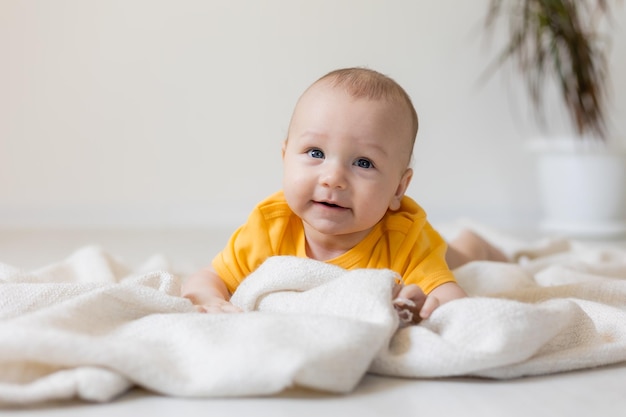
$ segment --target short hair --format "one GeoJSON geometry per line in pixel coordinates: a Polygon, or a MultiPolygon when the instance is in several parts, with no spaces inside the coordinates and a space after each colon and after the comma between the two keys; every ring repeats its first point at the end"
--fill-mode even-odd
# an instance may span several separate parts
{"type": "Polygon", "coordinates": [[[329,81],[333,87],[342,87],[355,98],[362,98],[374,100],[385,99],[395,101],[397,100],[406,105],[411,117],[412,134],[411,143],[414,144],[417,134],[419,125],[417,113],[409,96],[403,88],[393,79],[377,71],[361,67],[353,67],[334,70],[319,78],[313,85],[324,80],[329,81]]]}

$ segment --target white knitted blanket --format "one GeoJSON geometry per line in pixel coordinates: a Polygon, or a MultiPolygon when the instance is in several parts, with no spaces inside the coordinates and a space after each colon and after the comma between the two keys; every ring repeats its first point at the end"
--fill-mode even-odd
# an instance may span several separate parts
{"type": "Polygon", "coordinates": [[[626,361],[626,251],[615,248],[594,248],[562,241],[526,248],[527,260],[514,263],[473,262],[455,271],[459,281],[472,297],[445,304],[420,325],[398,329],[398,320],[390,299],[395,274],[385,270],[358,270],[349,272],[324,263],[289,257],[270,258],[238,288],[231,301],[245,309],[245,314],[199,314],[187,300],[180,297],[180,278],[163,271],[131,271],[99,248],[85,247],[65,260],[29,273],[0,263],[0,403],[17,404],[69,398],[106,402],[135,385],[165,395],[195,397],[270,395],[295,386],[334,392],[351,392],[366,372],[415,378],[457,376],[510,378],[587,368],[626,361]]]}

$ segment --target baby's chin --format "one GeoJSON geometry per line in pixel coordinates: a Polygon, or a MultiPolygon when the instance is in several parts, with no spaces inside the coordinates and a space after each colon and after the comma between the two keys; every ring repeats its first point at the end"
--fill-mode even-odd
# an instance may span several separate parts
{"type": "Polygon", "coordinates": [[[360,227],[356,225],[347,224],[347,222],[334,222],[327,219],[311,218],[304,218],[303,221],[307,235],[314,234],[319,237],[324,237],[337,240],[342,239],[351,241],[355,240],[357,243],[368,235],[374,227],[360,227]]]}

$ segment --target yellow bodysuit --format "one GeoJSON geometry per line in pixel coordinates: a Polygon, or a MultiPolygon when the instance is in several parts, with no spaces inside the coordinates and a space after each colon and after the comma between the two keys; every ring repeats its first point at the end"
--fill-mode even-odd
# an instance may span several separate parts
{"type": "MultiPolygon", "coordinates": [[[[417,284],[427,294],[439,285],[456,280],[445,262],[446,243],[427,221],[425,212],[414,200],[405,196],[402,200],[400,209],[396,211],[389,210],[361,242],[343,254],[326,262],[348,269],[367,268],[384,268],[393,270],[399,274],[405,284],[417,284]]],[[[279,191],[257,205],[244,225],[239,228],[231,237],[226,247],[214,258],[212,265],[231,293],[236,289],[240,282],[271,256],[284,255],[307,257],[304,229],[301,219],[294,214],[287,204],[283,192],[279,191]]]]}

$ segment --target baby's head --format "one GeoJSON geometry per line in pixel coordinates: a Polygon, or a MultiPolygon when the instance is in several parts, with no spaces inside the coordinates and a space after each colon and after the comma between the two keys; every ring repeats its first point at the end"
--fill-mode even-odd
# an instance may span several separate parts
{"type": "Polygon", "coordinates": [[[418,116],[409,96],[403,88],[395,81],[389,77],[376,71],[364,68],[346,68],[332,71],[322,77],[313,84],[309,89],[315,88],[319,84],[327,83],[330,87],[340,89],[357,99],[362,99],[386,102],[391,107],[398,112],[399,118],[405,122],[410,123],[410,128],[408,136],[410,146],[409,157],[412,153],[414,144],[418,130],[418,116]]]}
{"type": "Polygon", "coordinates": [[[292,209],[304,222],[306,234],[319,233],[325,236],[348,236],[363,237],[389,210],[397,210],[412,177],[412,171],[409,167],[414,142],[418,126],[417,115],[406,92],[393,80],[372,70],[356,68],[333,71],[321,78],[305,91],[296,105],[283,148],[284,171],[283,186],[287,201],[292,209]]]}
{"type": "MultiPolygon", "coordinates": [[[[371,69],[354,67],[335,70],[328,73],[317,80],[303,93],[297,103],[293,113],[285,146],[293,132],[294,121],[303,113],[308,115],[310,108],[302,109],[309,100],[309,96],[314,95],[320,97],[319,90],[329,93],[321,99],[333,100],[332,95],[344,93],[356,100],[367,100],[381,105],[380,107],[394,113],[393,120],[381,120],[381,122],[392,122],[394,126],[404,128],[398,138],[406,144],[405,153],[408,167],[413,151],[414,145],[418,130],[418,115],[408,94],[397,82],[385,75],[371,69]]],[[[397,139],[389,135],[378,138],[382,141],[397,139]]]]}

